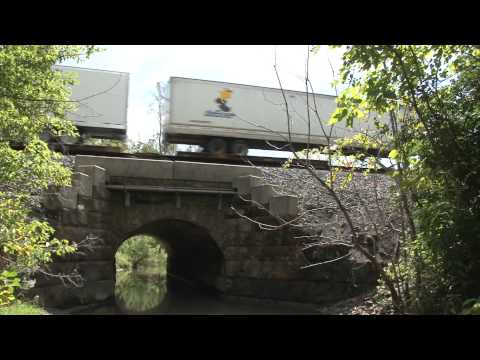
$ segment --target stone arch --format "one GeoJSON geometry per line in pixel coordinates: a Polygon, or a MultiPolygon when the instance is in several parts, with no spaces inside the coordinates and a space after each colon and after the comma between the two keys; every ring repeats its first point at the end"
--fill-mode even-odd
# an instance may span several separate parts
{"type": "Polygon", "coordinates": [[[123,234],[114,247],[114,254],[125,240],[136,235],[147,235],[155,237],[160,241],[168,253],[167,272],[168,281],[167,286],[171,289],[185,288],[185,287],[203,291],[216,292],[218,282],[224,271],[224,257],[221,249],[207,228],[190,221],[182,220],[175,218],[162,218],[148,222],[123,234]]]}

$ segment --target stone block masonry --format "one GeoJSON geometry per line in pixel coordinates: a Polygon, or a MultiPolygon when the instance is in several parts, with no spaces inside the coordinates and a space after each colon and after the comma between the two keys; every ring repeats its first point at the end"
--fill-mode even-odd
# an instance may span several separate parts
{"type": "MultiPolygon", "coordinates": [[[[227,296],[249,297],[259,299],[312,303],[320,303],[344,298],[375,281],[365,272],[353,279],[352,274],[354,264],[348,260],[316,270],[302,268],[307,262],[300,254],[297,236],[303,233],[287,226],[274,231],[261,230],[256,224],[240,217],[230,209],[233,204],[242,204],[243,212],[255,214],[255,203],[242,201],[239,196],[261,203],[271,213],[261,212],[261,221],[279,225],[278,218],[290,219],[298,215],[298,199],[294,196],[276,194],[271,186],[262,181],[259,170],[252,167],[167,161],[86,156],[76,156],[73,187],[62,189],[59,193],[46,196],[42,202],[48,208],[57,231],[56,236],[78,243],[91,239],[89,249],[83,252],[56,259],[51,269],[63,273],[76,270],[84,279],[83,286],[66,288],[57,278],[41,278],[34,290],[47,305],[57,307],[91,303],[113,297],[115,277],[115,252],[125,239],[137,234],[148,234],[161,238],[169,252],[168,272],[182,277],[195,284],[212,288],[227,296]],[[138,191],[108,190],[107,186],[113,177],[117,185],[128,179],[128,185],[138,180],[138,191]],[[151,184],[161,183],[169,192],[141,190],[146,183],[151,184]],[[215,194],[215,188],[237,190],[237,194],[215,194]],[[176,187],[186,191],[175,193],[176,187]],[[201,193],[207,186],[210,191],[201,193]]],[[[155,189],[155,185],[149,185],[149,189],[155,189]]]]}

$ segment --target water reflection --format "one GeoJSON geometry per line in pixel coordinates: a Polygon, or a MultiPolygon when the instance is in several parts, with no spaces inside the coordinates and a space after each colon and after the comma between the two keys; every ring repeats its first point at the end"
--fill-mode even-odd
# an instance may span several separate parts
{"type": "Polygon", "coordinates": [[[158,307],[164,301],[167,291],[165,274],[155,274],[137,273],[133,271],[125,271],[123,272],[117,272],[117,277],[115,291],[116,304],[121,312],[128,313],[143,313],[148,312],[158,307]]]}
{"type": "MultiPolygon", "coordinates": [[[[71,313],[84,314],[128,314],[132,315],[141,314],[301,314],[316,313],[315,310],[275,304],[249,304],[239,301],[222,299],[199,291],[188,286],[182,286],[183,282],[174,285],[174,290],[167,288],[167,279],[165,273],[157,273],[154,268],[149,271],[136,272],[132,271],[118,271],[115,292],[115,303],[92,306],[88,309],[71,313]]],[[[176,279],[169,278],[170,283],[176,279]]]]}
{"type": "MultiPolygon", "coordinates": [[[[182,286],[183,283],[175,284],[175,291],[167,290],[167,280],[165,274],[148,274],[122,271],[117,273],[117,280],[115,292],[116,299],[115,304],[108,306],[102,306],[93,310],[86,311],[85,313],[102,314],[225,314],[289,314],[316,313],[313,311],[294,307],[269,304],[248,304],[237,301],[229,301],[207,294],[186,286],[182,286]]],[[[168,279],[171,281],[176,279],[168,279]]]]}

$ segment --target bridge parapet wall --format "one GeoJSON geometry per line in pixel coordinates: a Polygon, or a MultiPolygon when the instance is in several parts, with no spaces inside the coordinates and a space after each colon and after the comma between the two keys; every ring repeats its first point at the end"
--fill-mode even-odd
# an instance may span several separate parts
{"type": "Polygon", "coordinates": [[[217,164],[162,160],[138,159],[76,155],[75,168],[79,170],[82,166],[89,165],[96,165],[105,169],[107,174],[112,177],[155,179],[221,183],[232,183],[236,177],[247,175],[262,175],[260,170],[249,166],[217,164]]]}
{"type": "Polygon", "coordinates": [[[86,166],[93,166],[102,167],[108,175],[107,182],[114,183],[133,184],[137,183],[154,185],[187,186],[194,188],[198,187],[237,190],[240,195],[252,200],[254,204],[264,205],[276,216],[287,218],[291,218],[298,214],[297,205],[298,201],[296,197],[278,194],[274,191],[273,186],[263,183],[261,170],[248,166],[198,163],[179,161],[116,158],[93,156],[84,156],[78,155],[76,159],[75,166],[78,172],[86,166]]]}

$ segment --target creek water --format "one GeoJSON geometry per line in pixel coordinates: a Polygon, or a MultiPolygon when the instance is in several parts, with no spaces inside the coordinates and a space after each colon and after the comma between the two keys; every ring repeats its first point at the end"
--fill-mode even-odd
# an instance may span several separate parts
{"type": "Polygon", "coordinates": [[[259,303],[253,304],[238,300],[227,300],[195,290],[186,286],[175,286],[175,291],[167,289],[167,280],[165,275],[155,274],[151,275],[131,272],[118,272],[115,291],[115,302],[91,308],[77,313],[78,314],[127,314],[131,315],[140,314],[212,314],[240,314],[315,314],[316,310],[299,306],[259,303]]]}

